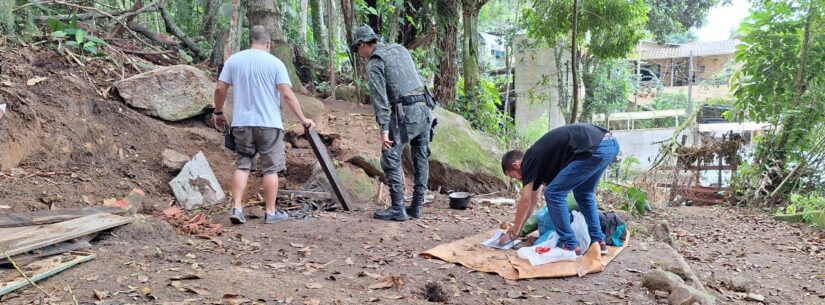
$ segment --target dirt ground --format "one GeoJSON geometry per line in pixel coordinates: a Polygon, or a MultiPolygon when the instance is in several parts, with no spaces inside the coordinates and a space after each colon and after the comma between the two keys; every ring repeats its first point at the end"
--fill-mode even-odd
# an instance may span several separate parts
{"type": "MultiPolygon", "coordinates": [[[[163,168],[159,157],[163,149],[172,148],[190,156],[203,150],[223,187],[228,189],[233,156],[222,147],[222,136],[203,124],[203,117],[170,124],[141,115],[112,98],[102,96],[107,84],[129,73],[130,66],[92,61],[87,72],[79,72],[64,58],[47,49],[1,49],[0,96],[10,104],[10,112],[0,122],[0,133],[9,137],[0,158],[0,205],[9,206],[4,212],[75,207],[100,204],[106,198],[121,197],[137,186],[148,193],[142,213],[134,223],[102,234],[89,250],[99,257],[38,283],[61,304],[429,304],[424,288],[429,282],[442,289],[449,304],[663,304],[665,300],[641,286],[642,275],[669,260],[653,234],[656,223],[668,221],[676,247],[720,304],[749,304],[762,297],[770,304],[825,304],[825,233],[821,230],[772,221],[766,211],[724,207],[655,207],[656,213],[632,222],[630,246],[602,273],[577,278],[507,281],[496,275],[475,272],[463,267],[419,257],[421,251],[511,222],[515,207],[481,205],[465,211],[449,210],[445,196],[439,194],[425,209],[424,219],[391,224],[371,219],[376,199],[351,212],[321,212],[309,217],[264,226],[257,218],[242,226],[230,226],[223,206],[215,208],[212,221],[224,226],[222,235],[211,237],[180,235],[166,222],[155,216],[174,203],[167,183],[175,174],[163,168]],[[747,293],[730,291],[719,282],[726,277],[735,277],[753,283],[747,293]],[[49,78],[30,87],[25,81],[39,75],[49,78]],[[377,287],[388,278],[388,288],[377,287]]],[[[343,164],[345,154],[378,148],[369,107],[332,101],[319,126],[334,158],[343,164]]],[[[314,157],[304,142],[292,141],[288,154],[288,170],[281,187],[295,190],[310,178],[314,157]]],[[[40,304],[47,297],[37,288],[29,287],[0,298],[1,304],[40,304]]],[[[252,178],[247,198],[254,202],[260,179],[252,178]]]]}

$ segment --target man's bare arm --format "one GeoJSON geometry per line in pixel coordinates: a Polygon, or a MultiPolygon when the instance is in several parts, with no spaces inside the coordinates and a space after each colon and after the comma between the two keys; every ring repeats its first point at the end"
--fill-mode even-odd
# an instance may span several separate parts
{"type": "Polygon", "coordinates": [[[278,84],[277,87],[282,96],[283,100],[294,114],[298,117],[302,125],[306,128],[314,127],[315,123],[311,120],[305,117],[299,104],[297,98],[291,88],[288,84],[278,84]]]}

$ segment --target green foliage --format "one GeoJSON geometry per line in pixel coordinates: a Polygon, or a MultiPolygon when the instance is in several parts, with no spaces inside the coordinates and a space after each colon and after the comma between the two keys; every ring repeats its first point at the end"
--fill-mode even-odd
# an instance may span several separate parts
{"type": "Polygon", "coordinates": [[[647,194],[643,191],[635,187],[621,185],[619,184],[607,182],[600,183],[600,187],[607,190],[612,195],[621,198],[623,201],[619,208],[626,211],[632,215],[635,214],[642,216],[644,216],[646,212],[647,201],[646,200],[647,194]]]}
{"type": "MultiPolygon", "coordinates": [[[[612,0],[590,0],[580,2],[578,34],[581,48],[586,50],[596,58],[622,58],[634,49],[637,44],[644,36],[644,27],[648,20],[647,14],[650,8],[641,0],[616,1],[612,0]]],[[[532,37],[552,42],[563,36],[567,36],[572,30],[572,13],[573,9],[572,0],[549,0],[545,1],[535,1],[532,6],[524,11],[524,19],[528,34],[532,37]]]]}
{"type": "Polygon", "coordinates": [[[507,143],[511,139],[507,130],[513,130],[513,125],[512,118],[499,110],[503,103],[500,99],[500,93],[494,82],[486,79],[481,79],[478,84],[476,100],[468,100],[468,96],[464,89],[464,79],[460,78],[457,84],[457,102],[450,105],[450,110],[461,115],[471,122],[473,127],[485,132],[496,136],[507,143]]]}
{"type": "Polygon", "coordinates": [[[519,130],[514,141],[516,148],[523,150],[527,149],[550,130],[549,125],[549,116],[545,113],[541,118],[528,124],[527,129],[519,130]]]}
{"type": "Polygon", "coordinates": [[[732,76],[736,69],[736,65],[735,61],[729,61],[725,66],[722,71],[711,76],[711,78],[706,80],[702,82],[701,86],[704,87],[712,86],[717,87],[725,85],[729,85],[731,76],[732,76]]]}
{"type": "Polygon", "coordinates": [[[634,91],[635,77],[631,73],[629,66],[629,62],[625,60],[607,60],[589,59],[593,62],[591,72],[585,75],[586,98],[581,117],[583,121],[589,121],[593,114],[607,114],[625,111],[627,107],[629,94],[634,91]]]}
{"type": "Polygon", "coordinates": [[[53,40],[64,42],[66,46],[75,48],[83,52],[89,53],[91,55],[100,55],[98,47],[107,45],[106,42],[99,38],[88,34],[85,30],[78,28],[77,23],[77,17],[75,14],[68,25],[56,19],[48,19],[47,24],[52,31],[50,35],[53,40]]]}
{"type": "MultiPolygon", "coordinates": [[[[697,41],[698,37],[695,31],[691,29],[686,31],[672,33],[664,37],[663,42],[669,43],[682,44],[686,44],[692,41],[697,41]]],[[[647,25],[650,27],[652,22],[647,25]]]]}
{"type": "MultiPolygon", "coordinates": [[[[688,101],[687,95],[683,92],[677,93],[664,93],[655,98],[655,99],[649,106],[655,110],[664,110],[687,109],[688,101]]],[[[643,129],[652,128],[671,128],[676,125],[676,118],[670,117],[668,118],[664,118],[644,120],[640,122],[636,122],[636,126],[643,129]]],[[[679,119],[680,122],[684,122],[687,117],[682,115],[679,119]]]]}
{"type": "Polygon", "coordinates": [[[700,28],[705,22],[709,9],[719,3],[719,0],[693,0],[689,1],[679,0],[646,0],[649,7],[647,29],[653,34],[657,41],[663,42],[668,41],[668,38],[672,39],[674,34],[678,35],[693,27],[700,28]]]}
{"type": "Polygon", "coordinates": [[[803,214],[803,219],[808,222],[811,222],[815,216],[815,213],[825,212],[825,198],[818,192],[812,192],[805,195],[797,193],[792,193],[789,198],[790,204],[784,208],[780,208],[776,211],[776,215],[788,215],[800,213],[803,214]]]}
{"type": "MultiPolygon", "coordinates": [[[[806,162],[812,155],[811,147],[822,138],[811,137],[811,130],[815,130],[825,124],[825,68],[825,31],[821,30],[825,24],[825,12],[822,0],[796,0],[790,1],[767,0],[756,3],[751,15],[743,22],[739,31],[742,43],[738,45],[735,55],[736,61],[742,65],[731,77],[732,93],[736,98],[735,109],[741,121],[747,118],[752,121],[765,122],[782,128],[773,128],[758,142],[754,155],[754,163],[759,169],[743,173],[737,181],[738,185],[751,200],[764,199],[763,192],[772,193],[790,172],[790,165],[806,162]],[[802,58],[806,60],[804,73],[800,73],[802,58]],[[807,33],[809,42],[807,52],[803,47],[807,33]]],[[[779,194],[781,198],[788,198],[790,191],[821,170],[806,171],[790,182],[779,194]]]]}

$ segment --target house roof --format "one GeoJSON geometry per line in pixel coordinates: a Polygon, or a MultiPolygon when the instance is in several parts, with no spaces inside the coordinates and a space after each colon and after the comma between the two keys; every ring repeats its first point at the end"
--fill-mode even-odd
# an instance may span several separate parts
{"type": "Polygon", "coordinates": [[[703,42],[695,42],[688,44],[659,44],[652,42],[642,42],[640,46],[636,50],[642,60],[668,59],[673,58],[685,58],[690,56],[690,52],[693,51],[693,55],[698,57],[705,56],[734,54],[736,45],[739,44],[739,40],[723,40],[725,41],[703,42]]]}

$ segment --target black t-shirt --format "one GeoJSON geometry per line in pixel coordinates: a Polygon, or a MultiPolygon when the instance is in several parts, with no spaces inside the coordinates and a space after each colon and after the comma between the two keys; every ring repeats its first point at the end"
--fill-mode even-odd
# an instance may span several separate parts
{"type": "Polygon", "coordinates": [[[533,191],[537,190],[541,184],[549,184],[565,166],[574,160],[590,157],[599,145],[608,131],[595,125],[582,123],[563,126],[553,129],[543,136],[525,152],[521,165],[522,180],[524,185],[533,182],[533,191]]]}

